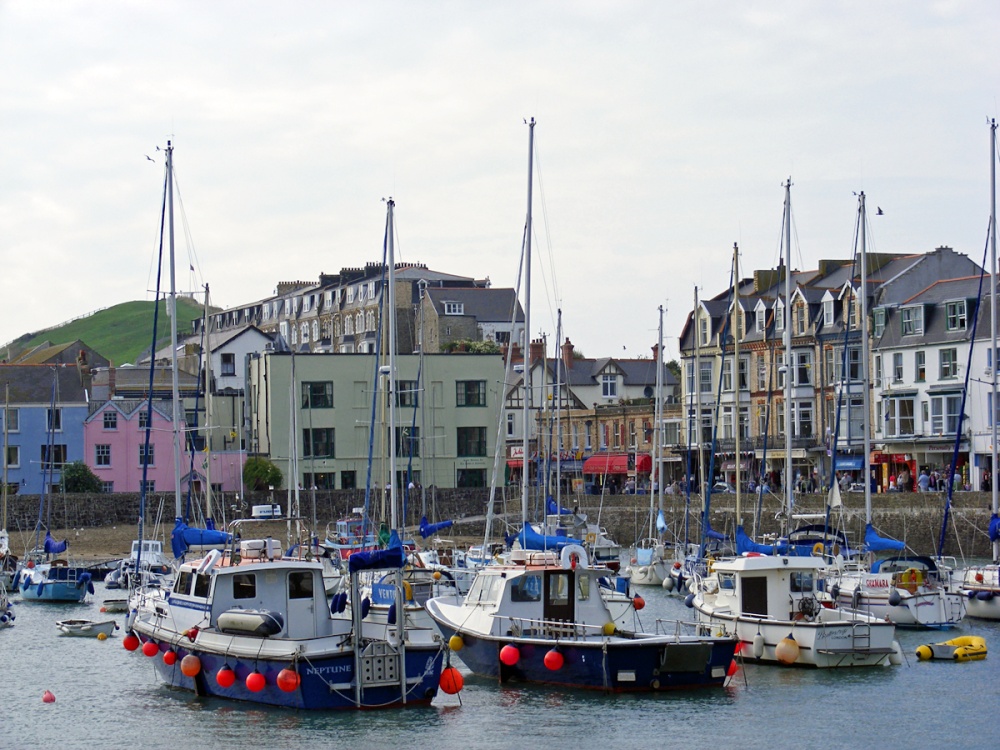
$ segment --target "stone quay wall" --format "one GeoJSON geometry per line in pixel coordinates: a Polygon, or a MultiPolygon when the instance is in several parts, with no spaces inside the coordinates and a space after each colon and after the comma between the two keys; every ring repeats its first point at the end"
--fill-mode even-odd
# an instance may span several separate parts
{"type": "MultiPolygon", "coordinates": [[[[945,506],[945,496],[939,493],[891,493],[872,496],[872,522],[880,534],[905,541],[917,553],[928,554],[937,549],[945,506]]],[[[96,528],[138,524],[139,494],[109,494],[52,494],[41,522],[51,529],[96,528]]],[[[410,494],[404,518],[409,528],[417,527],[423,508],[431,520],[453,519],[456,524],[440,536],[472,540],[483,535],[490,490],[478,489],[427,489],[425,499],[418,490],[410,494]]],[[[626,547],[649,534],[650,495],[563,496],[563,507],[579,509],[607,530],[610,536],[626,547]]],[[[959,492],[953,497],[944,553],[961,557],[990,557],[991,549],[987,534],[991,501],[989,493],[959,492]]],[[[366,503],[364,490],[300,491],[301,516],[312,519],[314,500],[318,531],[323,535],[328,525],[366,503]]],[[[831,524],[844,530],[855,546],[863,539],[865,520],[864,495],[849,493],[843,496],[843,507],[831,512],[831,524]]],[[[250,517],[252,506],[276,503],[287,509],[288,494],[277,492],[248,493],[242,500],[228,493],[217,499],[217,506],[225,508],[225,520],[250,517]]],[[[34,529],[39,515],[39,496],[17,495],[8,498],[8,530],[26,532],[34,529]]],[[[494,528],[497,533],[515,528],[521,517],[520,488],[508,487],[496,490],[495,511],[501,518],[494,528]]],[[[712,529],[732,534],[735,528],[735,494],[712,495],[710,516],[712,529]]],[[[158,493],[147,498],[146,524],[158,519],[168,528],[174,524],[174,494],[158,493]]],[[[664,512],[672,537],[683,539],[687,497],[664,495],[664,512]]],[[[762,505],[757,536],[779,533],[780,497],[767,495],[762,505]]],[[[794,514],[824,513],[826,501],[822,495],[797,495],[794,514]]],[[[692,494],[687,519],[689,540],[697,541],[702,504],[701,497],[692,494]]],[[[741,497],[741,518],[746,532],[753,534],[757,497],[741,497]]],[[[384,492],[370,498],[371,514],[377,518],[383,517],[384,492]]],[[[528,518],[538,518],[542,513],[540,501],[533,501],[528,518]]]]}

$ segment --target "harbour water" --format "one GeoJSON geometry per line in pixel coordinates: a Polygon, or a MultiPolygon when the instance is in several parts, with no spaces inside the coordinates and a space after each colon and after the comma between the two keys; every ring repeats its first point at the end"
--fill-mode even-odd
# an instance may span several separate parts
{"type": "MultiPolygon", "coordinates": [[[[1000,623],[966,620],[960,629],[946,632],[897,631],[907,661],[902,666],[838,670],[807,670],[746,665],[727,689],[663,695],[609,695],[552,688],[504,685],[468,676],[460,696],[438,695],[431,708],[321,714],[264,708],[195,696],[161,686],[147,657],[123,650],[121,630],[108,641],[57,636],[56,619],[101,617],[102,583],[84,605],[17,604],[16,627],[0,631],[0,672],[5,687],[0,722],[0,749],[27,748],[213,748],[217,747],[432,748],[439,750],[540,747],[621,748],[769,748],[802,744],[825,748],[996,748],[995,714],[1000,693],[1000,623]],[[983,635],[991,652],[984,662],[919,662],[913,654],[917,645],[966,634],[983,635]],[[54,704],[41,701],[46,689],[56,695],[54,704]]],[[[639,617],[648,630],[658,617],[691,619],[691,610],[658,588],[641,588],[646,604],[639,617]]]]}

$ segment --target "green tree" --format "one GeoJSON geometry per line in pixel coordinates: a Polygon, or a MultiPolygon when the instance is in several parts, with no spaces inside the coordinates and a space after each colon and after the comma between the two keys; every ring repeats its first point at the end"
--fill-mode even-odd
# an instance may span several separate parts
{"type": "Polygon", "coordinates": [[[668,371],[672,373],[675,377],[680,383],[681,377],[681,367],[677,360],[675,359],[668,361],[665,365],[668,371]]]}
{"type": "Polygon", "coordinates": [[[102,481],[81,461],[76,461],[64,466],[62,472],[63,490],[68,493],[102,493],[103,486],[102,481]]]}
{"type": "Polygon", "coordinates": [[[266,490],[270,487],[279,488],[283,479],[281,471],[268,459],[261,457],[250,457],[246,461],[243,472],[244,483],[248,489],[256,491],[266,490]]]}

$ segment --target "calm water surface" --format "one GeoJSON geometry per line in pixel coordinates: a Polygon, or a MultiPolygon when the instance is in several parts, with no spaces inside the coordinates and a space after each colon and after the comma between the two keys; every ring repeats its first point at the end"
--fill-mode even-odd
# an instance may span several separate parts
{"type": "MultiPolygon", "coordinates": [[[[747,665],[728,689],[658,696],[614,696],[536,687],[511,687],[468,676],[461,698],[440,694],[431,708],[318,714],[256,707],[213,699],[207,700],[161,686],[147,657],[123,650],[121,632],[107,641],[57,636],[56,619],[99,618],[104,584],[83,605],[18,604],[16,627],[0,631],[0,672],[5,686],[0,723],[0,749],[41,748],[277,748],[432,748],[438,750],[535,747],[540,748],[772,748],[804,744],[824,748],[998,748],[995,714],[1000,696],[1000,623],[967,620],[961,629],[944,633],[897,631],[908,662],[897,667],[832,670],[803,670],[747,665]],[[963,634],[984,635],[991,653],[984,662],[918,662],[913,654],[917,645],[963,634]],[[55,693],[55,704],[42,703],[44,690],[55,693]]],[[[645,587],[642,623],[650,630],[656,617],[691,617],[691,611],[659,589],[645,587]]]]}

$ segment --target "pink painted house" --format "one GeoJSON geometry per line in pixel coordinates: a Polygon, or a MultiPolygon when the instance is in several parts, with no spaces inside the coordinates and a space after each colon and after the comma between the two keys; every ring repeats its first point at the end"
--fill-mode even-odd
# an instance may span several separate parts
{"type": "MultiPolygon", "coordinates": [[[[84,422],[84,461],[103,483],[105,492],[140,492],[143,475],[143,461],[145,457],[145,439],[148,405],[146,400],[116,400],[92,405],[93,411],[84,422]]],[[[148,490],[152,492],[173,492],[174,485],[172,421],[169,402],[154,402],[151,414],[150,455],[146,480],[149,484],[148,490]]]]}

